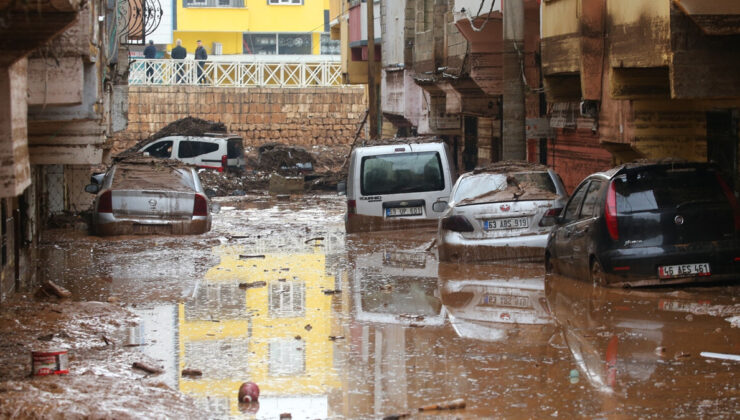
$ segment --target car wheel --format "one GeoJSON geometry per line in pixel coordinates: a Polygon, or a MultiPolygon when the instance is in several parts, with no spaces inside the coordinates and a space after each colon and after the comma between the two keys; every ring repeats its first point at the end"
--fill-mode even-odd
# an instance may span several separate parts
{"type": "Polygon", "coordinates": [[[606,286],[607,284],[606,279],[606,275],[601,265],[598,260],[594,259],[591,264],[590,274],[590,278],[591,282],[595,285],[602,286],[606,286]]]}

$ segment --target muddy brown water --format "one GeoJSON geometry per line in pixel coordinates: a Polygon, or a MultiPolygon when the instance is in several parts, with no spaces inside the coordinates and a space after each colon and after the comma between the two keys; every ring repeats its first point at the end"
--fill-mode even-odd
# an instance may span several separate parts
{"type": "Polygon", "coordinates": [[[0,310],[0,368],[0,416],[83,417],[275,418],[290,412],[293,419],[340,418],[378,418],[408,414],[414,417],[471,418],[636,418],[735,418],[740,410],[740,362],[707,357],[707,353],[740,355],[740,287],[731,285],[639,290],[600,289],[568,278],[546,276],[538,263],[476,264],[439,263],[432,245],[433,229],[344,235],[344,200],[335,196],[296,196],[281,202],[264,195],[220,200],[221,212],[215,216],[212,233],[196,236],[98,238],[67,231],[46,232],[38,279],[51,279],[73,292],[72,302],[32,296],[34,288],[27,289],[0,310]],[[70,349],[70,375],[30,379],[30,350],[43,346],[70,349]],[[251,379],[262,388],[258,404],[238,404],[238,385],[251,379]],[[418,408],[464,398],[466,408],[419,415],[418,408]],[[143,361],[163,368],[163,374],[148,375],[130,368],[132,361],[143,361]],[[183,369],[199,370],[201,376],[182,376],[183,369]],[[102,335],[116,343],[105,344],[102,335]]]}

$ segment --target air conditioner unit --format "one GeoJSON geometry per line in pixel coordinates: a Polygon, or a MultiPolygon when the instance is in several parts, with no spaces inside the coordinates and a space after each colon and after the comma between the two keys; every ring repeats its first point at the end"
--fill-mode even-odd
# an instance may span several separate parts
{"type": "Polygon", "coordinates": [[[580,102],[580,113],[582,117],[591,118],[597,118],[599,113],[600,102],[595,100],[585,100],[580,102]]]}

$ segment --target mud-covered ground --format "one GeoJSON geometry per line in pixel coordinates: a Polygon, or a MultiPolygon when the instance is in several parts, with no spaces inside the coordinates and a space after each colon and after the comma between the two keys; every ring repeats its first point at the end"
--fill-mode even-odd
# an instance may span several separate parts
{"type": "Polygon", "coordinates": [[[740,363],[726,358],[740,353],[740,286],[732,285],[664,289],[616,290],[597,288],[571,279],[545,276],[541,264],[488,265],[439,263],[432,243],[433,229],[344,235],[344,199],[333,195],[296,195],[287,198],[253,194],[213,199],[222,206],[209,233],[196,236],[94,238],[78,230],[46,231],[41,248],[38,281],[51,280],[73,293],[68,300],[37,293],[31,286],[0,307],[0,418],[278,418],[289,413],[293,419],[345,418],[737,418],[740,408],[740,363]],[[69,375],[29,377],[31,350],[66,349],[70,355],[69,375]],[[260,403],[238,404],[238,386],[249,379],[261,387],[260,403]],[[131,367],[136,362],[161,368],[163,373],[150,374],[131,367]],[[189,377],[186,370],[201,372],[189,377]]]}

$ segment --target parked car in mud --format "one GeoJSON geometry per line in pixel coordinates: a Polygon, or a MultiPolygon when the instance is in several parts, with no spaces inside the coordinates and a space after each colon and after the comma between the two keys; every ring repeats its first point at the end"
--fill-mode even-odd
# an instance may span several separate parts
{"type": "Polygon", "coordinates": [[[642,286],[737,279],[740,274],[740,206],[733,192],[716,168],[709,164],[671,161],[626,164],[588,177],[577,187],[550,235],[546,251],[546,269],[602,285],[627,286],[642,286]]]}
{"type": "Polygon", "coordinates": [[[161,160],[144,157],[126,159],[111,166],[100,183],[94,182],[86,186],[85,191],[97,194],[93,205],[92,226],[93,232],[99,235],[142,234],[162,233],[167,234],[195,234],[210,231],[212,217],[208,201],[195,168],[172,160],[161,160]]]}
{"type": "Polygon", "coordinates": [[[446,144],[439,139],[417,138],[384,140],[386,144],[358,147],[353,150],[349,159],[349,169],[346,186],[347,204],[346,231],[350,233],[366,231],[395,229],[424,226],[433,227],[447,207],[455,171],[446,144]]]}
{"type": "Polygon", "coordinates": [[[542,165],[523,162],[498,162],[462,175],[452,189],[450,207],[439,221],[437,242],[440,261],[495,261],[508,259],[527,260],[542,260],[548,235],[567,199],[567,194],[559,175],[554,171],[542,165]]]}
{"type": "Polygon", "coordinates": [[[243,144],[243,139],[235,135],[220,133],[206,133],[201,136],[188,136],[176,135],[163,137],[144,146],[139,150],[149,156],[167,159],[176,159],[205,169],[215,169],[220,172],[227,171],[240,171],[244,169],[245,163],[243,144]]]}

